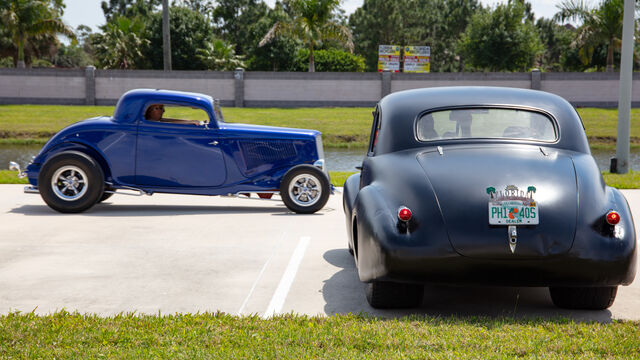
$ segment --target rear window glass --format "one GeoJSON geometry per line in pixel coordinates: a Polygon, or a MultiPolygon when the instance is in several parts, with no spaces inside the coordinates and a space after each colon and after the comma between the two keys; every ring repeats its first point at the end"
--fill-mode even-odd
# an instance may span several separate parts
{"type": "Polygon", "coordinates": [[[444,139],[485,138],[498,138],[519,139],[543,141],[555,141],[557,136],[553,121],[548,117],[540,113],[525,110],[480,108],[474,109],[466,108],[431,112],[424,115],[418,119],[416,129],[419,141],[430,141],[444,139]]]}

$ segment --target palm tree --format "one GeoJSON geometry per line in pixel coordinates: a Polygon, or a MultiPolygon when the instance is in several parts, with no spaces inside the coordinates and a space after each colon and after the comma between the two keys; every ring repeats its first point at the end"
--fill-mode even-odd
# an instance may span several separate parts
{"type": "Polygon", "coordinates": [[[568,19],[581,20],[583,24],[579,27],[574,41],[574,45],[580,48],[583,60],[590,61],[591,57],[596,46],[603,43],[607,43],[607,50],[606,71],[609,72],[613,71],[613,52],[615,48],[619,48],[621,44],[623,17],[624,0],[603,0],[598,7],[591,8],[582,0],[565,0],[557,7],[561,10],[556,14],[556,19],[564,20],[568,19]]]}
{"type": "Polygon", "coordinates": [[[105,68],[118,69],[129,69],[139,67],[144,60],[142,49],[150,43],[147,39],[143,38],[144,24],[140,19],[131,19],[124,17],[119,17],[103,26],[103,33],[96,36],[92,42],[95,47],[95,51],[96,57],[101,65],[105,68]]]}
{"type": "Polygon", "coordinates": [[[0,8],[0,19],[3,27],[8,30],[14,42],[18,49],[18,57],[17,68],[25,68],[24,55],[24,49],[30,38],[40,35],[47,34],[63,34],[75,41],[75,35],[72,29],[63,23],[61,19],[61,9],[62,5],[51,7],[50,1],[44,0],[4,0],[0,8]]]}
{"type": "Polygon", "coordinates": [[[207,43],[205,49],[196,49],[196,56],[206,65],[209,70],[220,71],[225,71],[234,70],[240,67],[245,67],[242,56],[237,56],[233,45],[227,44],[223,41],[219,39],[211,39],[207,43]]]}
{"type": "Polygon", "coordinates": [[[314,47],[321,45],[323,40],[333,39],[343,42],[352,53],[353,47],[352,35],[348,28],[332,19],[334,11],[340,6],[340,0],[292,0],[287,3],[291,11],[292,17],[290,21],[286,22],[280,21],[276,22],[259,43],[259,47],[265,45],[277,36],[287,36],[301,40],[309,50],[309,72],[315,72],[314,55],[314,47]]]}

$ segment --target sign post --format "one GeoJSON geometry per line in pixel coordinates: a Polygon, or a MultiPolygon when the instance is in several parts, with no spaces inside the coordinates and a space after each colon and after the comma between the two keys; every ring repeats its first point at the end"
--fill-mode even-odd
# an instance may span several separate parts
{"type": "Polygon", "coordinates": [[[616,173],[627,173],[629,169],[630,135],[630,119],[631,97],[633,70],[633,58],[634,44],[633,46],[635,2],[634,0],[624,0],[623,28],[619,90],[618,119],[616,150],[616,173]]]}

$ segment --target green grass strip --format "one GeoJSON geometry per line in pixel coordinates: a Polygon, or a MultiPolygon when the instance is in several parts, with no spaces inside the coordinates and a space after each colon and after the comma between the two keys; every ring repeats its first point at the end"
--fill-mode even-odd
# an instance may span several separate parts
{"type": "Polygon", "coordinates": [[[549,320],[532,319],[520,320],[505,318],[438,318],[415,316],[398,319],[386,319],[357,315],[338,315],[323,317],[284,315],[265,320],[257,316],[239,317],[218,313],[151,316],[146,315],[126,314],[108,317],[61,312],[45,316],[15,313],[0,317],[0,358],[144,358],[299,359],[303,358],[350,359],[383,359],[402,358],[423,359],[466,358],[489,359],[515,358],[556,359],[599,359],[603,358],[636,359],[640,357],[640,321],[615,321],[609,324],[574,322],[563,319],[549,320]]]}
{"type": "Polygon", "coordinates": [[[17,177],[17,173],[16,171],[4,170],[0,170],[0,184],[27,184],[28,182],[26,178],[21,179],[17,177]]]}
{"type": "MultiPolygon", "coordinates": [[[[620,189],[640,189],[640,172],[630,171],[626,174],[614,174],[607,172],[602,172],[605,183],[609,186],[620,189]]],[[[331,172],[331,180],[333,185],[340,187],[344,185],[344,181],[351,175],[357,172],[331,172]]]]}
{"type": "MultiPolygon", "coordinates": [[[[0,184],[27,184],[28,182],[26,178],[21,179],[17,177],[17,172],[8,170],[0,170],[0,184]]],[[[335,186],[343,186],[344,183],[347,177],[355,172],[330,172],[331,183],[335,186]]]]}
{"type": "MultiPolygon", "coordinates": [[[[328,147],[367,147],[372,117],[370,108],[296,108],[292,109],[270,108],[231,108],[223,108],[225,121],[230,122],[310,129],[315,129],[323,132],[323,144],[328,147]]],[[[0,139],[13,139],[9,143],[19,143],[18,139],[27,139],[31,142],[35,141],[42,142],[66,126],[78,121],[97,116],[111,116],[114,110],[113,106],[72,106],[50,105],[0,105],[0,139]]]]}
{"type": "MultiPolygon", "coordinates": [[[[236,108],[230,107],[223,109],[225,120],[231,122],[311,129],[316,129],[323,133],[324,146],[329,147],[344,147],[361,148],[367,145],[371,127],[372,118],[371,114],[372,108],[295,108],[291,109],[273,108],[236,108]]],[[[81,120],[97,116],[112,116],[114,106],[73,106],[51,105],[0,105],[0,143],[41,143],[64,127],[81,120]]],[[[578,112],[583,120],[590,143],[594,149],[614,149],[617,132],[617,109],[579,108],[578,112]]],[[[631,109],[631,145],[633,149],[640,149],[640,109],[631,109]]]]}
{"type": "MultiPolygon", "coordinates": [[[[631,171],[626,174],[613,174],[606,172],[601,173],[603,176],[607,185],[620,189],[636,189],[640,188],[640,172],[631,171]]],[[[6,170],[0,170],[0,184],[27,184],[28,182],[26,178],[20,180],[17,176],[17,172],[6,170]]],[[[334,186],[341,187],[349,176],[357,172],[343,171],[332,171],[330,174],[331,182],[334,186]]]]}
{"type": "Polygon", "coordinates": [[[630,171],[626,174],[618,174],[606,172],[602,172],[603,177],[607,185],[620,189],[636,189],[640,188],[640,172],[630,171]]]}

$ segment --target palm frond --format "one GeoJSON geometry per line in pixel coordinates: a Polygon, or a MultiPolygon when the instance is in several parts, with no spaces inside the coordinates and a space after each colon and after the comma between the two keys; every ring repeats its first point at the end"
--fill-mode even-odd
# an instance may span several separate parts
{"type": "Polygon", "coordinates": [[[564,0],[558,5],[555,7],[560,10],[554,15],[554,20],[558,21],[563,22],[567,20],[580,20],[584,21],[588,17],[589,17],[593,10],[586,4],[584,0],[564,0]]]}
{"type": "Polygon", "coordinates": [[[353,54],[354,47],[353,38],[350,30],[345,26],[334,22],[330,22],[325,25],[322,32],[324,38],[329,39],[333,39],[338,40],[344,43],[348,50],[353,54]]]}
{"type": "Polygon", "coordinates": [[[260,41],[257,47],[261,47],[272,41],[276,37],[280,35],[281,30],[282,26],[282,22],[278,21],[271,28],[264,36],[260,41]]]}

